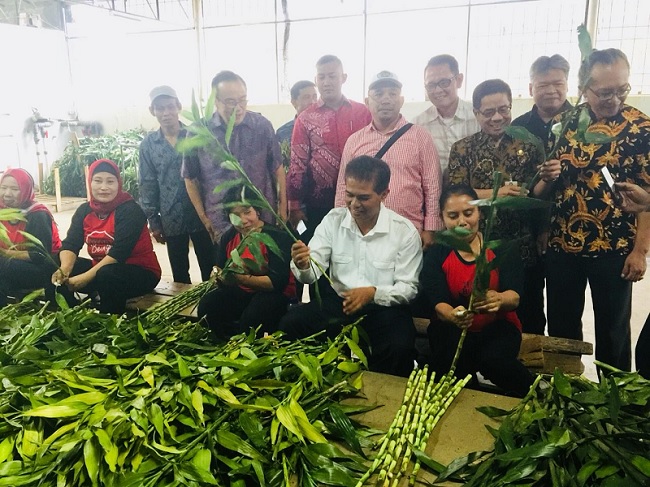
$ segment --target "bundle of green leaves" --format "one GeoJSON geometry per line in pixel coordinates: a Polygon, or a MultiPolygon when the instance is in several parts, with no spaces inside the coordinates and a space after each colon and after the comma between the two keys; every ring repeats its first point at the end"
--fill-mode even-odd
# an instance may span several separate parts
{"type": "Polygon", "coordinates": [[[0,486],[157,486],[257,485],[280,486],[296,481],[301,485],[354,485],[365,469],[362,447],[368,444],[362,429],[347,416],[368,407],[340,405],[340,400],[358,393],[365,357],[358,345],[359,335],[352,325],[333,341],[286,342],[277,336],[257,340],[253,331],[216,346],[208,340],[202,324],[161,318],[166,313],[150,314],[130,318],[101,314],[81,306],[54,312],[27,302],[0,309],[0,486]],[[341,451],[331,441],[343,443],[357,454],[341,451]],[[349,358],[352,351],[360,360],[349,358]]]}
{"type": "Polygon", "coordinates": [[[464,482],[466,486],[545,485],[577,487],[589,486],[608,487],[620,486],[637,487],[650,485],[650,461],[647,456],[650,449],[650,382],[635,373],[619,371],[599,362],[601,369],[607,370],[608,375],[602,375],[599,384],[582,377],[565,375],[557,369],[550,383],[538,379],[525,399],[510,412],[491,407],[478,409],[492,418],[503,418],[499,430],[489,428],[495,439],[494,449],[484,452],[476,452],[455,460],[439,472],[438,482],[449,480],[464,482]]]}

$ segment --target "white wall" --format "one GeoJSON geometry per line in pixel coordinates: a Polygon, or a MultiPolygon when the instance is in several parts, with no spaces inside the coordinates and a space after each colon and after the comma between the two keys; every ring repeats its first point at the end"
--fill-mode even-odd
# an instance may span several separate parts
{"type": "MultiPolygon", "coordinates": [[[[0,171],[10,166],[26,168],[36,179],[37,173],[37,156],[30,125],[25,123],[32,115],[32,107],[37,108],[42,117],[65,120],[70,118],[69,112],[74,112],[73,93],[70,79],[65,34],[59,31],[0,24],[0,65],[3,71],[0,83],[0,171]]],[[[39,143],[40,161],[45,164],[44,150],[48,152],[47,159],[50,165],[60,154],[67,141],[67,129],[60,130],[59,124],[55,123],[48,130],[49,137],[45,140],[45,145],[39,143]]]]}

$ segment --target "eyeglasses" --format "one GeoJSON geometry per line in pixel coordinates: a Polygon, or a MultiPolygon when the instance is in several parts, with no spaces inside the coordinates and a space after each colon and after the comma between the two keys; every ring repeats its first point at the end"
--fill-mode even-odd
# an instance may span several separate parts
{"type": "Polygon", "coordinates": [[[425,85],[425,89],[430,92],[430,91],[434,91],[437,87],[444,89],[448,88],[455,79],[456,79],[457,75],[455,75],[450,78],[444,78],[439,81],[436,83],[432,82],[425,85]]]}
{"type": "Polygon", "coordinates": [[[481,114],[484,118],[490,119],[494,117],[498,112],[501,116],[506,117],[510,115],[512,106],[510,105],[505,105],[497,108],[488,109],[484,111],[476,110],[476,112],[481,114]]]}
{"type": "Polygon", "coordinates": [[[629,94],[631,90],[631,86],[627,83],[626,85],[615,90],[604,90],[598,92],[589,87],[587,89],[593,93],[600,101],[606,101],[610,100],[615,97],[622,99],[626,98],[629,94]]]}
{"type": "Polygon", "coordinates": [[[227,107],[233,109],[239,106],[243,108],[247,106],[248,100],[245,98],[243,98],[238,100],[234,99],[227,99],[223,100],[219,99],[217,99],[227,107]]]}

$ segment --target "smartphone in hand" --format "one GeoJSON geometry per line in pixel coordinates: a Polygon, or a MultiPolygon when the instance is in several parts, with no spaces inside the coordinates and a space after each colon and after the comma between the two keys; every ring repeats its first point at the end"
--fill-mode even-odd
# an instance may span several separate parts
{"type": "Polygon", "coordinates": [[[615,181],[607,167],[603,166],[601,169],[601,172],[604,178],[604,179],[612,193],[613,198],[616,205],[620,205],[622,202],[622,197],[616,189],[615,186],[615,181]]]}

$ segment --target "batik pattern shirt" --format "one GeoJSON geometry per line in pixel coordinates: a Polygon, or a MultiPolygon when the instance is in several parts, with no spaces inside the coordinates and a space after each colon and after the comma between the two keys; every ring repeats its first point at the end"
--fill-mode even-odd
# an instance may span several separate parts
{"type": "MultiPolygon", "coordinates": [[[[537,170],[537,165],[542,162],[534,145],[504,135],[496,146],[490,136],[481,131],[457,142],[452,146],[449,162],[449,184],[467,184],[476,189],[491,189],[493,185],[493,175],[495,171],[501,171],[504,183],[516,182],[519,186],[530,183],[537,170]]],[[[521,239],[520,251],[522,260],[528,267],[536,262],[536,247],[530,233],[529,216],[527,212],[502,209],[497,212],[490,239],[521,239]]]]}
{"type": "MultiPolygon", "coordinates": [[[[552,210],[549,245],[553,249],[582,256],[597,257],[612,255],[626,255],[633,249],[636,232],[636,218],[634,214],[624,212],[615,206],[612,195],[600,171],[602,167],[607,167],[616,181],[634,183],[644,187],[650,186],[650,118],[632,106],[624,105],[622,110],[613,117],[597,120],[590,110],[591,122],[587,130],[606,134],[614,139],[604,144],[587,144],[576,141],[578,115],[568,121],[568,129],[553,156],[561,161],[561,174],[554,189],[553,198],[555,204],[552,210]]],[[[566,124],[571,111],[560,116],[560,120],[566,124]]],[[[555,141],[552,136],[548,144],[552,145],[555,141]]]]}

